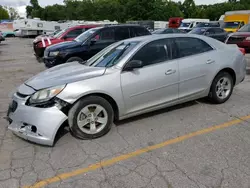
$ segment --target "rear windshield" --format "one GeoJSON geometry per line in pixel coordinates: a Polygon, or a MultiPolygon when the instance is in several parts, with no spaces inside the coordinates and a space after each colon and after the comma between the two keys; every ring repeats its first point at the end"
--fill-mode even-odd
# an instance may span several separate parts
{"type": "Polygon", "coordinates": [[[240,23],[241,22],[225,22],[224,27],[225,28],[238,28],[240,23]]]}
{"type": "Polygon", "coordinates": [[[206,29],[202,28],[195,28],[188,33],[193,34],[200,34],[200,35],[205,33],[206,31],[206,29]]]}

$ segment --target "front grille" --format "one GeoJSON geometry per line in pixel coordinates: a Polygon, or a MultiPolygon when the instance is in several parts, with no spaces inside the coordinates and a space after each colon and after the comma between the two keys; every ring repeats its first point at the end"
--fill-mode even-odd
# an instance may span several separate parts
{"type": "Polygon", "coordinates": [[[17,91],[16,95],[21,98],[25,98],[29,95],[22,94],[18,92],[17,91]]]}
{"type": "Polygon", "coordinates": [[[230,38],[229,36],[228,42],[232,42],[235,43],[244,41],[246,38],[247,37],[241,36],[231,36],[230,38]]]}

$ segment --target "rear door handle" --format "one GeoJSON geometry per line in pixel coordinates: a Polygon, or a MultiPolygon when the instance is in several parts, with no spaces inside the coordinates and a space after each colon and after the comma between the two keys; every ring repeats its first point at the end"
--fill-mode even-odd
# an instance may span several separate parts
{"type": "Polygon", "coordinates": [[[211,64],[216,62],[213,60],[207,60],[206,64],[211,64]]]}
{"type": "Polygon", "coordinates": [[[175,70],[170,69],[164,73],[166,74],[164,75],[170,75],[175,73],[177,71],[175,70]]]}

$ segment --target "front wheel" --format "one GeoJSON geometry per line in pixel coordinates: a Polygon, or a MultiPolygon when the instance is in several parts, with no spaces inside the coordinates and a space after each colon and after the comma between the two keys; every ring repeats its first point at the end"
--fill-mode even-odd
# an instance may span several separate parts
{"type": "Polygon", "coordinates": [[[74,136],[81,139],[92,139],[100,137],[108,133],[111,128],[114,118],[114,114],[113,109],[109,102],[103,98],[98,96],[91,96],[84,98],[79,101],[70,109],[69,114],[69,118],[68,118],[70,129],[74,136]]]}
{"type": "Polygon", "coordinates": [[[220,104],[226,102],[230,97],[233,91],[234,85],[232,77],[229,73],[225,72],[221,72],[214,78],[210,91],[209,97],[211,101],[217,104],[220,104]]]}
{"type": "Polygon", "coordinates": [[[81,58],[77,57],[73,57],[69,58],[66,62],[66,63],[73,62],[77,62],[82,63],[83,61],[81,58]]]}

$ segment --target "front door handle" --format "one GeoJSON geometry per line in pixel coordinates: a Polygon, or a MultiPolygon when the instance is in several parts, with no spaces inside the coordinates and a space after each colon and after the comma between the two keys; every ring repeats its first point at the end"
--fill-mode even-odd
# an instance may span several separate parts
{"type": "Polygon", "coordinates": [[[216,62],[213,60],[207,60],[206,64],[211,64],[216,62]]]}
{"type": "Polygon", "coordinates": [[[166,74],[164,75],[170,75],[175,73],[177,71],[175,70],[170,69],[164,73],[166,74]]]}

